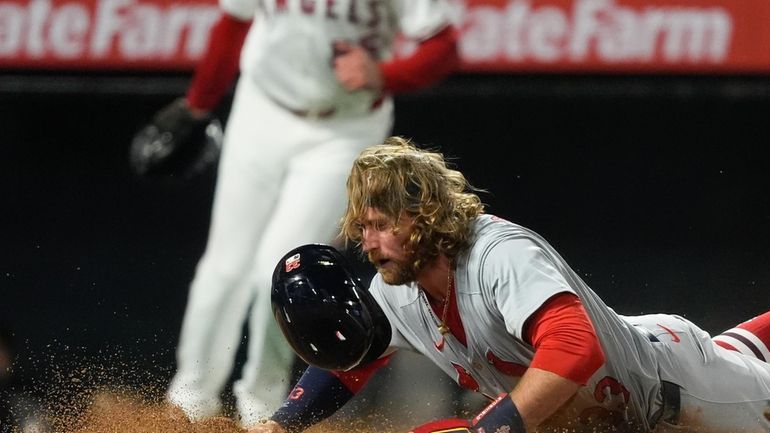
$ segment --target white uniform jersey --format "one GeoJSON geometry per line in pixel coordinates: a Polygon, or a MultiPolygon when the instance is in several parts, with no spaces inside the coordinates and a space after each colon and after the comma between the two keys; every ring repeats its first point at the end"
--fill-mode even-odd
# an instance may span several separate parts
{"type": "Polygon", "coordinates": [[[425,40],[449,25],[449,12],[445,1],[424,0],[220,0],[220,6],[229,13],[240,18],[254,18],[254,22],[245,43],[241,57],[242,74],[257,83],[262,90],[277,103],[290,109],[323,111],[334,107],[338,114],[349,112],[358,113],[368,110],[381,95],[369,90],[347,92],[336,80],[332,66],[334,58],[333,44],[338,41],[360,44],[368,50],[376,60],[386,60],[392,57],[392,42],[398,32],[410,39],[425,40]]]}
{"type": "MultiPolygon", "coordinates": [[[[481,215],[475,223],[473,243],[469,251],[456,259],[455,284],[457,305],[466,335],[467,348],[449,333],[442,351],[434,344],[441,338],[437,328],[439,321],[429,304],[425,294],[415,285],[387,286],[379,274],[372,280],[371,291],[387,315],[393,328],[392,347],[410,348],[421,352],[464,387],[473,388],[491,397],[511,391],[534,357],[533,348],[523,340],[523,328],[526,321],[544,302],[557,293],[568,292],[576,294],[581,300],[594,327],[606,358],[604,365],[595,372],[574,398],[546,422],[556,428],[578,431],[589,418],[613,424],[622,429],[630,427],[649,431],[661,411],[661,379],[690,386],[682,374],[689,374],[693,381],[705,382],[698,372],[704,363],[704,353],[716,350],[706,334],[687,341],[686,355],[675,355],[669,346],[655,342],[664,340],[673,326],[678,339],[682,341],[699,329],[675,316],[658,315],[635,318],[618,315],[595,294],[544,239],[530,230],[493,216],[481,215]]],[[[766,381],[770,376],[766,363],[759,367],[747,360],[750,365],[739,379],[747,391],[720,393],[725,399],[733,402],[770,396],[767,384],[757,385],[757,371],[762,369],[766,381]]]]}

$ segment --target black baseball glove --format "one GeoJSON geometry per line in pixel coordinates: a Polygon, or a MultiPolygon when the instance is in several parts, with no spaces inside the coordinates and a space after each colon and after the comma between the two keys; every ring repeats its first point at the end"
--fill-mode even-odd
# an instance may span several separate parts
{"type": "Polygon", "coordinates": [[[197,119],[191,112],[184,98],[179,98],[160,110],[149,124],[145,126],[135,134],[130,147],[130,165],[133,172],[141,178],[150,179],[164,178],[189,179],[202,172],[217,161],[221,150],[223,133],[221,123],[213,115],[197,119]]]}

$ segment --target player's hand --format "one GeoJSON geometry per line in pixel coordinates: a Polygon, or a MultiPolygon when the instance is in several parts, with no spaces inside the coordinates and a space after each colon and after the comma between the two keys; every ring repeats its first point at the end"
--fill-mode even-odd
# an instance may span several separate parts
{"type": "Polygon", "coordinates": [[[276,422],[272,420],[267,420],[267,421],[256,424],[247,428],[247,433],[287,433],[285,429],[281,425],[276,422]]]}
{"type": "Polygon", "coordinates": [[[382,86],[382,75],[378,64],[364,48],[360,45],[350,43],[346,41],[335,41],[333,48],[336,54],[333,63],[335,75],[340,84],[348,91],[354,91],[364,89],[379,90],[382,86]]]}
{"type": "Polygon", "coordinates": [[[409,433],[435,433],[439,432],[446,433],[471,433],[470,424],[468,420],[456,418],[449,418],[423,424],[411,429],[409,433]]]}

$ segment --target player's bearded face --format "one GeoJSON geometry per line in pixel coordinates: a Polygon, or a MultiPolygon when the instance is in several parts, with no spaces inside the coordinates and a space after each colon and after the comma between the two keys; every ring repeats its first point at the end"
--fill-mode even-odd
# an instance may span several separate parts
{"type": "Polygon", "coordinates": [[[377,269],[386,284],[399,285],[414,281],[416,277],[413,267],[414,254],[408,251],[405,247],[412,230],[412,222],[410,218],[401,218],[398,222],[390,220],[374,209],[370,209],[361,221],[362,231],[362,246],[367,255],[368,259],[377,269]]]}
{"type": "Polygon", "coordinates": [[[411,254],[403,259],[387,258],[377,254],[369,253],[369,260],[376,266],[378,271],[382,276],[384,282],[391,285],[400,285],[409,283],[416,280],[416,276],[412,265],[411,254]]]}

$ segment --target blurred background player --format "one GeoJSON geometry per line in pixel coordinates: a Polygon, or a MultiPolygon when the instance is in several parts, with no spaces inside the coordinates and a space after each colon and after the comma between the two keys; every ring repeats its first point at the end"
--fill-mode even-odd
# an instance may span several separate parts
{"type": "Polygon", "coordinates": [[[232,386],[241,423],[247,426],[272,413],[287,395],[293,353],[275,326],[269,306],[270,277],[275,261],[289,248],[304,243],[333,241],[345,202],[345,181],[350,164],[363,147],[380,142],[391,130],[393,117],[392,94],[420,89],[448,75],[458,64],[455,29],[450,24],[446,3],[440,0],[350,0],[328,1],[277,0],[262,1],[220,0],[221,16],[212,29],[208,50],[197,67],[186,96],[161,110],[152,125],[160,142],[190,131],[190,125],[207,123],[240,70],[220,158],[208,243],[191,285],[177,353],[177,369],[167,391],[167,399],[195,420],[220,414],[220,395],[230,375],[250,304],[247,358],[241,377],[232,386]],[[392,58],[397,34],[417,44],[408,57],[392,58]]]}

